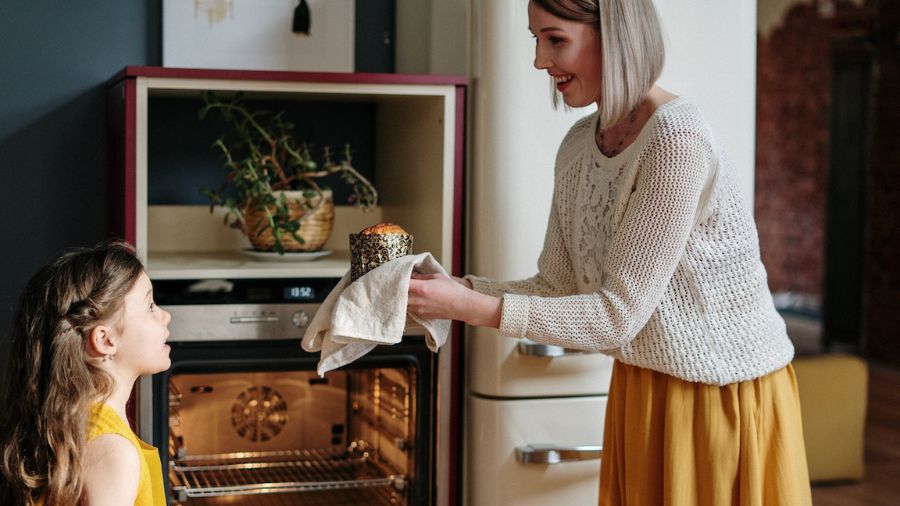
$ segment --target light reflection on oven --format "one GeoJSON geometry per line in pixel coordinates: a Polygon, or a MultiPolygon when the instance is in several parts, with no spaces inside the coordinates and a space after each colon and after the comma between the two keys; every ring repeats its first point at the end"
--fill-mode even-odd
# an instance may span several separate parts
{"type": "Polygon", "coordinates": [[[342,504],[408,504],[407,490],[415,475],[415,370],[411,367],[333,371],[321,379],[312,371],[248,372],[173,374],[169,381],[169,475],[173,504],[196,505],[243,504],[342,504]]]}

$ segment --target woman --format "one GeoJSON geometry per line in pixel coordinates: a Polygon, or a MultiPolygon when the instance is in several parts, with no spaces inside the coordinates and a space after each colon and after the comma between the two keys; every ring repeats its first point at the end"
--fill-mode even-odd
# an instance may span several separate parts
{"type": "Polygon", "coordinates": [[[14,317],[10,354],[0,426],[0,505],[117,505],[166,506],[161,466],[157,449],[138,439],[127,424],[125,408],[137,377],[163,371],[171,367],[167,343],[170,315],[154,304],[151,282],[129,244],[112,243],[90,248],[71,249],[38,271],[28,282],[14,317]]]}
{"type": "Polygon", "coordinates": [[[721,152],[700,112],[691,102],[655,85],[664,61],[661,29],[651,0],[532,0],[529,4],[529,27],[536,39],[535,67],[547,71],[567,106],[580,107],[596,103],[599,111],[576,122],[562,142],[556,160],[554,198],[537,276],[521,281],[499,282],[477,277],[415,276],[410,285],[409,309],[426,318],[449,318],[499,329],[501,335],[566,347],[600,351],[616,357],[607,408],[600,485],[600,504],[672,504],[809,505],[811,501],[796,383],[792,367],[793,348],[770,298],[749,205],[741,200],[731,165],[721,152]]]}

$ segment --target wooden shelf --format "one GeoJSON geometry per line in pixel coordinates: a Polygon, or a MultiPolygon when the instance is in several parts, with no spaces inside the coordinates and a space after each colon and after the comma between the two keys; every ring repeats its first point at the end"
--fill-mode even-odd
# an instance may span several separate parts
{"type": "Polygon", "coordinates": [[[151,252],[148,268],[148,273],[151,279],[224,279],[269,278],[304,278],[341,277],[350,269],[350,256],[348,251],[336,251],[327,257],[313,260],[292,262],[286,261],[259,261],[239,251],[226,252],[151,252]]]}

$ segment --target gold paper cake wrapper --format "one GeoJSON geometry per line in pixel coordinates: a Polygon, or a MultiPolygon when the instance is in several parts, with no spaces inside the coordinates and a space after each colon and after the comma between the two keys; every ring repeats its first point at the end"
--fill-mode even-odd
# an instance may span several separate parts
{"type": "Polygon", "coordinates": [[[412,250],[413,237],[409,234],[390,233],[386,234],[350,234],[349,238],[351,257],[351,281],[355,281],[371,270],[391,260],[410,254],[412,250]]]}

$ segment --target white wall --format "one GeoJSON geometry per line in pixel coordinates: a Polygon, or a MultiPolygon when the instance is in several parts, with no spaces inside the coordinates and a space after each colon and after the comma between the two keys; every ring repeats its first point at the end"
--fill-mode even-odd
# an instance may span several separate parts
{"type": "Polygon", "coordinates": [[[397,0],[395,6],[395,29],[396,33],[395,62],[396,72],[401,73],[468,74],[471,33],[471,0],[397,0]]]}
{"type": "Polygon", "coordinates": [[[752,203],[755,162],[756,42],[756,0],[657,0],[656,4],[663,22],[666,35],[667,62],[660,80],[661,85],[679,95],[686,95],[699,105],[711,124],[714,132],[735,165],[745,198],[752,203]]]}

